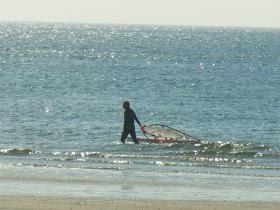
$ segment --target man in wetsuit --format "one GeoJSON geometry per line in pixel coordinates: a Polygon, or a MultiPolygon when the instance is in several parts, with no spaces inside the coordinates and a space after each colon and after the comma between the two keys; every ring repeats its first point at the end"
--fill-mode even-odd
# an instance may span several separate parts
{"type": "Polygon", "coordinates": [[[135,120],[141,128],[142,131],[142,126],[140,122],[136,116],[135,112],[130,108],[130,104],[128,101],[124,101],[126,102],[123,102],[123,108],[125,109],[124,114],[124,124],[121,138],[121,142],[124,143],[125,143],[125,139],[127,138],[128,134],[130,134],[134,142],[134,143],[139,144],[139,142],[136,138],[136,135],[134,121],[135,120]]]}

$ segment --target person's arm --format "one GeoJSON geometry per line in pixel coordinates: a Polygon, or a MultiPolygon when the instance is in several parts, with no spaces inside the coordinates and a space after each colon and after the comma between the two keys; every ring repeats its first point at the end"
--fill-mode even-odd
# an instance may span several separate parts
{"type": "Polygon", "coordinates": [[[141,123],[140,122],[136,116],[135,115],[135,119],[139,126],[142,127],[141,123]]]}
{"type": "Polygon", "coordinates": [[[135,113],[134,114],[134,118],[136,122],[137,122],[140,127],[142,127],[142,126],[135,113]]]}
{"type": "Polygon", "coordinates": [[[138,124],[140,126],[141,130],[144,134],[147,133],[144,128],[144,124],[143,127],[140,122],[136,116],[136,115],[135,113],[134,118],[138,124]]]}

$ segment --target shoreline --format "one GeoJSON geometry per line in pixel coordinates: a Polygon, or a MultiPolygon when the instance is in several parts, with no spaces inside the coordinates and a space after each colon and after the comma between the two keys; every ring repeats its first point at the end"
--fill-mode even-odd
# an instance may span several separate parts
{"type": "Polygon", "coordinates": [[[58,197],[24,196],[1,196],[0,201],[0,209],[11,210],[20,210],[24,209],[33,210],[45,210],[49,209],[64,210],[74,209],[89,210],[89,209],[94,210],[107,210],[111,209],[128,210],[132,209],[137,210],[152,210],[156,209],[165,210],[181,210],[185,209],[216,210],[233,210],[237,209],[244,210],[262,209],[271,210],[278,210],[280,206],[280,202],[260,202],[262,201],[255,202],[247,201],[249,202],[241,201],[243,202],[231,201],[182,201],[158,200],[132,199],[120,200],[122,199],[96,198],[66,198],[58,197]]]}
{"type": "Polygon", "coordinates": [[[190,201],[209,202],[213,203],[218,202],[242,203],[246,202],[253,203],[263,202],[268,203],[279,203],[280,178],[276,177],[257,177],[235,176],[215,175],[207,174],[173,173],[166,172],[162,173],[153,172],[133,171],[93,170],[75,170],[62,168],[58,169],[54,168],[10,167],[12,168],[0,168],[0,197],[16,198],[27,197],[43,198],[56,197],[62,199],[71,198],[81,200],[104,200],[102,199],[113,200],[166,201],[170,202],[177,201],[188,202],[190,201]]]}

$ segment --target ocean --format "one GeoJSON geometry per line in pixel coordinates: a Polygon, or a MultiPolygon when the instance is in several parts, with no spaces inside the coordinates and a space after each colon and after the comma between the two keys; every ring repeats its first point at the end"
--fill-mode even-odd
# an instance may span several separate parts
{"type": "MultiPolygon", "coordinates": [[[[280,30],[267,28],[188,27],[178,26],[108,25],[41,23],[17,23],[1,22],[0,27],[0,120],[0,171],[1,195],[12,194],[30,194],[51,195],[58,193],[67,196],[101,196],[108,195],[119,198],[132,197],[181,199],[240,200],[256,200],[279,201],[280,185],[280,30]],[[185,132],[202,140],[200,144],[171,143],[167,144],[143,143],[135,146],[129,138],[126,144],[121,144],[120,139],[123,123],[123,114],[122,103],[125,99],[129,101],[142,124],[164,124],[185,132]],[[108,189],[102,185],[108,182],[112,184],[108,189]],[[87,187],[94,184],[100,186],[95,188],[87,187]]],[[[141,136],[140,130],[136,125],[137,135],[141,136]]]]}

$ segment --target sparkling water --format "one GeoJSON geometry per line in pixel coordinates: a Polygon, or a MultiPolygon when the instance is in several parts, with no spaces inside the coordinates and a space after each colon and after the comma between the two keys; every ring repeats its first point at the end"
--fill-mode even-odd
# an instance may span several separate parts
{"type": "MultiPolygon", "coordinates": [[[[274,29],[155,26],[97,25],[30,23],[0,23],[0,94],[1,98],[0,113],[0,163],[3,168],[11,167],[15,170],[24,170],[31,167],[34,174],[43,168],[63,169],[64,176],[70,175],[65,170],[76,169],[126,171],[133,173],[155,172],[159,175],[168,173],[171,177],[175,173],[192,174],[212,174],[218,177],[222,175],[253,177],[273,177],[279,180],[280,172],[280,90],[280,30],[274,29]],[[119,143],[123,122],[123,114],[122,102],[128,99],[142,124],[161,123],[183,131],[202,140],[201,144],[192,145],[180,143],[165,144],[143,143],[139,145],[129,144],[124,145],[119,143]]],[[[141,137],[141,133],[137,126],[137,134],[141,137]]]]}

